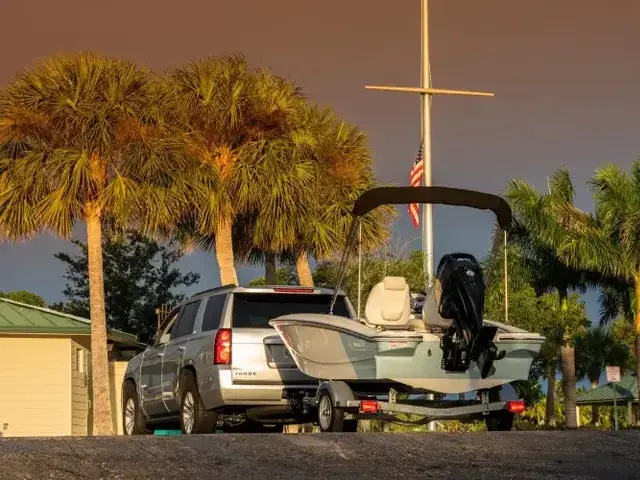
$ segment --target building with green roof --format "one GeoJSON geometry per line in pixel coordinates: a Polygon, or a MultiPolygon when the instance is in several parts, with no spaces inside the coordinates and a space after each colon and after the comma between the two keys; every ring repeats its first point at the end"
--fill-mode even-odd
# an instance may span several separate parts
{"type": "Polygon", "coordinates": [[[623,408],[627,406],[628,424],[631,425],[635,423],[637,417],[634,413],[639,404],[636,374],[632,373],[625,376],[618,383],[608,383],[577,395],[576,400],[577,407],[598,406],[610,406],[614,404],[614,391],[616,403],[623,408]]]}
{"type": "MultiPolygon", "coordinates": [[[[0,403],[0,436],[38,436],[83,435],[90,433],[91,417],[90,320],[49,309],[0,298],[0,403]]],[[[121,431],[120,412],[120,390],[127,359],[144,348],[133,335],[113,329],[107,330],[115,431],[121,431]]]]}

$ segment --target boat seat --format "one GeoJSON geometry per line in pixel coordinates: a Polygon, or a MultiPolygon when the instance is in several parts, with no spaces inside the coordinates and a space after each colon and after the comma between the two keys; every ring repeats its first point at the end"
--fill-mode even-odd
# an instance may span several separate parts
{"type": "Polygon", "coordinates": [[[445,329],[449,328],[454,320],[450,319],[446,319],[441,316],[439,312],[439,305],[442,289],[440,281],[436,279],[433,286],[426,294],[425,299],[423,304],[422,319],[425,328],[434,327],[445,329]]]}
{"type": "Polygon", "coordinates": [[[410,315],[411,310],[410,305],[410,294],[409,287],[404,277],[388,276],[373,287],[368,297],[365,308],[365,320],[368,325],[389,330],[406,330],[411,326],[412,322],[410,315]]]}

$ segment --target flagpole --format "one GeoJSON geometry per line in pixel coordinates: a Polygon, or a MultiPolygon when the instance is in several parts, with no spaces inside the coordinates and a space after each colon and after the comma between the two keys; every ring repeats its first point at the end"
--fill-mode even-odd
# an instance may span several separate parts
{"type": "MultiPolygon", "coordinates": [[[[431,159],[431,124],[430,111],[431,95],[421,92],[421,129],[423,172],[423,182],[425,186],[431,186],[432,182],[431,159]]],[[[432,287],[434,274],[433,267],[433,212],[431,204],[422,204],[422,240],[423,262],[428,289],[432,287]]],[[[429,52],[428,11],[428,0],[421,0],[421,88],[431,88],[429,52]]],[[[430,422],[427,429],[433,432],[437,430],[436,422],[430,422]]],[[[430,400],[434,400],[434,395],[430,394],[426,397],[430,400]]]]}
{"type": "MultiPolygon", "coordinates": [[[[421,92],[421,130],[423,165],[423,185],[432,186],[431,145],[431,124],[430,111],[431,95],[421,92]]],[[[425,258],[424,265],[428,283],[426,287],[430,288],[434,274],[433,235],[433,210],[431,204],[424,204],[422,210],[422,251],[425,258]]],[[[428,0],[421,0],[421,70],[421,88],[431,88],[429,49],[428,10],[428,0]]]]}
{"type": "MultiPolygon", "coordinates": [[[[493,97],[494,93],[463,90],[439,89],[431,89],[431,80],[429,56],[428,5],[428,0],[421,0],[421,84],[420,88],[412,87],[366,85],[365,89],[396,92],[417,93],[421,95],[421,145],[423,176],[423,185],[432,186],[431,149],[431,123],[430,112],[431,96],[436,95],[455,95],[493,97]]],[[[425,275],[427,279],[427,288],[431,288],[434,275],[433,234],[433,216],[431,204],[424,204],[422,208],[422,220],[421,224],[422,238],[422,249],[425,275]]],[[[436,421],[428,424],[430,430],[436,430],[436,421]]],[[[428,394],[426,398],[433,399],[434,394],[428,394]]]]}

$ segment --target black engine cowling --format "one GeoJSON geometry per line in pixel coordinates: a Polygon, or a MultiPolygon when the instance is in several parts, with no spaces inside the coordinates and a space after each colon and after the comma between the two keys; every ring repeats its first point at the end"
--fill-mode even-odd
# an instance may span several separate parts
{"type": "Polygon", "coordinates": [[[467,370],[471,361],[475,361],[479,367],[483,378],[489,375],[497,350],[493,341],[497,328],[483,326],[483,315],[485,295],[485,286],[482,268],[473,255],[462,253],[453,253],[442,256],[436,274],[441,287],[441,293],[438,307],[441,317],[453,320],[452,325],[442,338],[441,345],[443,352],[442,368],[447,371],[456,372],[463,372],[467,370]]]}
{"type": "Polygon", "coordinates": [[[442,290],[439,307],[439,312],[442,317],[457,321],[462,329],[476,335],[482,327],[485,287],[482,269],[477,260],[471,254],[457,253],[443,255],[438,267],[437,277],[441,285],[442,290]]]}

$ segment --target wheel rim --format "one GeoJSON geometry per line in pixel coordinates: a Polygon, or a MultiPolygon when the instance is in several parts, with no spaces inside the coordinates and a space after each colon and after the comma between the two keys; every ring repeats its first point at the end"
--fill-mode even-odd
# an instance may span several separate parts
{"type": "Polygon", "coordinates": [[[187,392],[184,397],[182,405],[182,420],[185,434],[191,434],[193,430],[195,415],[195,404],[193,395],[191,392],[187,392]]]}
{"type": "Polygon", "coordinates": [[[321,429],[327,431],[330,427],[332,415],[332,406],[330,397],[327,395],[323,395],[320,400],[318,407],[318,422],[321,429]]]}
{"type": "Polygon", "coordinates": [[[128,398],[125,407],[125,430],[127,435],[133,435],[135,426],[136,410],[135,402],[133,398],[128,398]]]}

